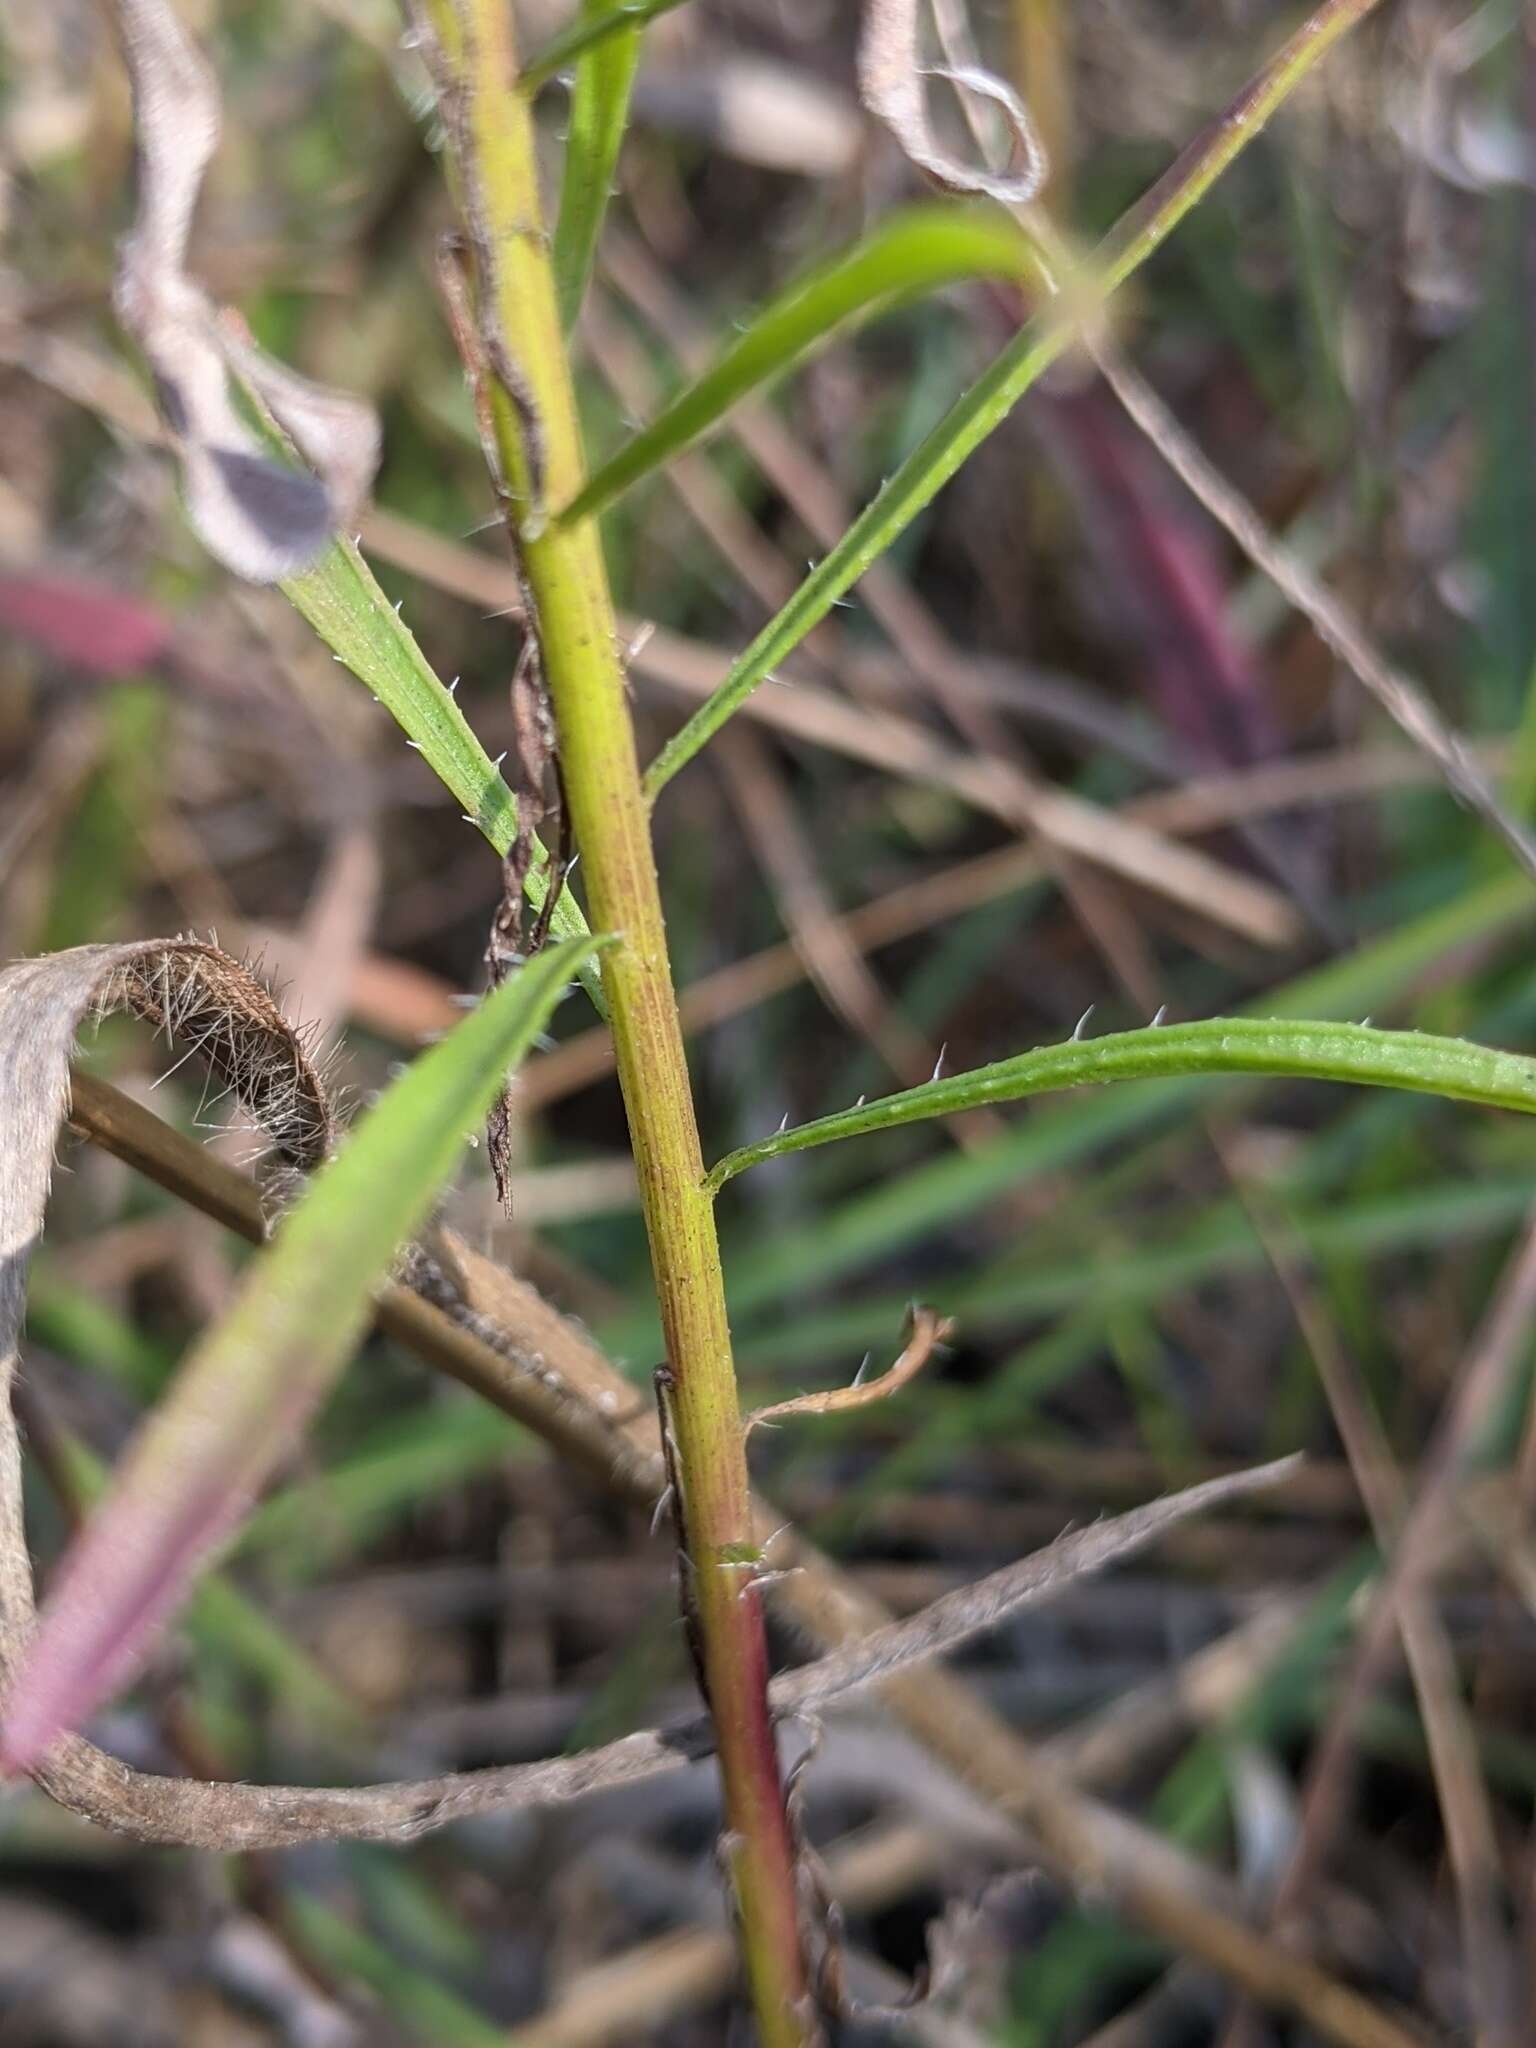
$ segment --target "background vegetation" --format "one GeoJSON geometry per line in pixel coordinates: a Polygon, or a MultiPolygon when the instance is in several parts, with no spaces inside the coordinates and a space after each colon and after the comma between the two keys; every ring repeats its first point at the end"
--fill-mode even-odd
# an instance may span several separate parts
{"type": "MultiPolygon", "coordinates": [[[[909,1609],[1110,1509],[1300,1446],[1302,1471],[989,1638],[964,1675],[1045,1762],[1221,1874],[1218,1899],[1262,1937],[1254,1973],[1309,1958],[1394,2033],[1285,1998],[1262,2010],[1080,1858],[1067,1874],[873,1706],[828,1721],[806,1821],[848,1903],[849,1980],[866,2001],[901,1995],[945,1906],[929,2038],[1057,2045],[1530,2039],[1532,1796],[1531,1136],[1523,1121],[1426,1095],[1249,1079],[1156,1082],[956,1115],[765,1163],[720,1197],[728,1286],[749,1407],[894,1357],[914,1298],[957,1320],[949,1350],[894,1402],[753,1435],[753,1475],[872,1594],[909,1609]],[[1400,1602],[1414,1685],[1360,1597],[1409,1501],[1430,1643],[1400,1602]]],[[[1168,1019],[1323,1017],[1528,1047],[1532,880],[1192,498],[1088,362],[1067,358],[657,804],[657,848],[708,1158],[929,1076],[1168,1019]]],[[[0,956],[189,927],[264,961],[364,1104],[477,993],[501,868],[427,766],[280,596],[221,574],[191,536],[107,308],[112,236],[128,222],[132,138],[119,60],[90,7],[20,3],[2,24],[6,255],[0,294],[0,956]]],[[[1515,839],[1535,793],[1530,32],[1516,1],[1387,0],[1116,299],[1115,336],[1196,443],[1475,746],[1515,839]]],[[[578,1750],[663,1717],[692,1687],[664,1537],[516,1424],[375,1335],[246,1529],[230,1565],[101,1732],[140,1765],[247,1779],[401,1775],[578,1750]]],[[[0,1814],[0,2003],[16,2040],[716,2042],[737,2022],[715,1873],[713,1780],[703,1769],[564,1809],[481,1818],[404,1850],[355,1843],[225,1859],[127,1848],[18,1791],[0,1814]]],[[[229,0],[191,11],[225,88],[225,132],[200,215],[194,269],[276,355],[378,404],[385,452],[363,553],[490,756],[512,746],[513,579],[433,265],[450,214],[425,70],[386,0],[229,0]]],[[[653,23],[577,346],[583,421],[596,465],[785,284],[915,198],[912,171],[857,107],[852,10],[821,0],[696,0],[653,23]]],[[[1019,323],[1015,284],[995,274],[896,303],[611,506],[603,525],[648,759],[1019,323]]],[[[233,1289],[244,1255],[225,1233],[94,1148],[69,1146],[32,1278],[26,1385],[35,1550],[47,1571],[92,1481],[233,1289]]],[[[1285,25],[1247,1],[998,0],[972,11],[988,62],[1024,81],[1054,167],[1046,198],[1059,229],[1091,245],[1256,70],[1285,25]]],[[[475,1160],[450,1201],[454,1224],[588,1327],[646,1400],[661,1338],[607,1037],[573,998],[521,1074],[510,1223],[475,1160]]],[[[87,1062],[240,1165],[252,1148],[155,1049],[113,1019],[87,1062]]],[[[524,0],[527,48],[559,32],[562,11],[524,0]]],[[[539,103],[553,157],[566,106],[558,84],[539,103]]]]}

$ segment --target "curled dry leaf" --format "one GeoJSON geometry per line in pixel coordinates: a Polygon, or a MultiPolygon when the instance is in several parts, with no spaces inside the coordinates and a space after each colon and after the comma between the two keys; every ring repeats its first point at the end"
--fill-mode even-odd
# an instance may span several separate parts
{"type": "Polygon", "coordinates": [[[995,74],[975,66],[925,68],[920,59],[919,0],[866,0],[858,58],[860,96],[868,110],[891,130],[909,160],[949,190],[984,194],[1008,205],[1026,204],[1037,196],[1049,175],[1046,153],[1027,107],[1012,88],[995,74]],[[931,77],[947,81],[958,91],[992,100],[1001,108],[1013,140],[1017,168],[1007,175],[960,162],[942,150],[934,133],[927,104],[927,82],[931,77]]]}
{"type": "Polygon", "coordinates": [[[923,1370],[937,1348],[947,1340],[955,1325],[926,1307],[914,1307],[911,1314],[910,1334],[901,1354],[887,1372],[870,1381],[855,1380],[850,1386],[799,1396],[753,1411],[744,1422],[744,1436],[760,1425],[803,1415],[822,1415],[846,1412],[879,1402],[899,1392],[923,1370]]]}
{"type": "Polygon", "coordinates": [[[224,565],[251,582],[271,582],[305,571],[340,528],[351,525],[370,485],[378,457],[378,423],[368,404],[300,377],[258,349],[230,315],[221,316],[185,267],[193,213],[220,131],[220,101],[216,80],[167,0],[116,0],[116,15],[133,92],[138,171],[138,207],[133,227],[121,244],[113,294],[117,316],[149,361],[166,430],[181,460],[188,512],[202,541],[224,565]],[[277,463],[240,413],[235,387],[244,386],[312,466],[309,472],[277,463]]]}

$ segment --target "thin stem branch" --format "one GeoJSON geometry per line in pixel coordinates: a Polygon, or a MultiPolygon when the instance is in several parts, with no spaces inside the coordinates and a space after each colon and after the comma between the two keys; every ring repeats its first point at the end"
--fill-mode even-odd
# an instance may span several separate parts
{"type": "Polygon", "coordinates": [[[767,1697],[768,1661],[747,1475],[718,1244],[703,1169],[624,675],[598,530],[590,520],[557,527],[546,508],[569,502],[585,480],[584,456],[538,190],[533,128],[527,98],[519,89],[509,11],[501,0],[426,0],[438,52],[440,92],[460,198],[479,273],[480,315],[489,364],[500,387],[495,400],[496,441],[509,526],[527,587],[555,721],[565,794],[580,849],[591,911],[617,938],[603,972],[665,1337],[688,1604],[696,1627],[702,1680],[715,1723],[725,1803],[726,1856],[735,1888],[751,1995],[764,2048],[806,2048],[819,2037],[801,1943],[794,1854],[767,1697]]]}

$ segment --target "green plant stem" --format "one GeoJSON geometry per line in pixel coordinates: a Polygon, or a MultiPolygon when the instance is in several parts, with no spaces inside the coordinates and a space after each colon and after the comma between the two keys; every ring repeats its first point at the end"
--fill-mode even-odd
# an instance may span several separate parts
{"type": "Polygon", "coordinates": [[[1379,0],[1326,0],[1119,224],[1081,273],[1064,278],[1058,299],[1025,327],[906,460],[733,666],[729,675],[663,748],[645,774],[645,790],[651,801],[696,754],[930,502],[1031,387],[1102,314],[1106,302],[1144,263],[1196,205],[1325,54],[1376,5],[1379,0]]]}
{"type": "Polygon", "coordinates": [[[440,54],[440,90],[462,203],[481,270],[482,322],[500,350],[494,368],[519,388],[499,391],[494,408],[508,515],[532,604],[557,731],[563,780],[592,912],[618,939],[605,954],[603,978],[650,1246],[672,1386],[670,1417],[688,1558],[686,1581],[721,1765],[728,1863],[735,1888],[750,1992],[764,2048],[808,2048],[819,2039],[800,1938],[795,1861],[766,1694],[768,1659],[719,1247],[702,1162],[624,675],[598,531],[592,522],[556,528],[545,509],[573,498],[585,479],[581,438],[539,194],[529,101],[518,88],[509,10],[502,0],[425,0],[440,54]]]}
{"type": "Polygon", "coordinates": [[[552,41],[519,73],[518,86],[521,93],[530,98],[555,76],[611,37],[627,34],[683,4],[683,0],[617,0],[613,8],[604,14],[584,13],[552,41]]]}

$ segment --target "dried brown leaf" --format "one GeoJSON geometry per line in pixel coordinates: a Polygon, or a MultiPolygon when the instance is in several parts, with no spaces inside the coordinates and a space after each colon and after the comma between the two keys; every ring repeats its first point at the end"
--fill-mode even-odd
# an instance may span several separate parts
{"type": "Polygon", "coordinates": [[[1225,1475],[1062,1537],[1042,1551],[938,1599],[915,1616],[895,1622],[773,1682],[769,1695],[776,1710],[786,1713],[814,1710],[859,1687],[890,1677],[910,1665],[947,1655],[970,1639],[994,1627],[1025,1606],[1055,1595],[1074,1581],[1106,1569],[1195,1513],[1280,1482],[1302,1461],[1295,1455],[1248,1471],[1225,1475]]]}
{"type": "Polygon", "coordinates": [[[890,129],[911,162],[951,191],[981,193],[1009,205],[1026,204],[1040,192],[1049,173],[1045,151],[1027,107],[1006,81],[977,66],[926,68],[920,58],[919,0],[866,0],[858,62],[860,96],[868,110],[890,129]],[[1007,175],[960,162],[943,151],[934,133],[928,109],[926,91],[929,78],[945,79],[959,92],[993,100],[1001,109],[1011,134],[1018,168],[1007,175]]]}
{"type": "Polygon", "coordinates": [[[141,348],[153,374],[161,417],[182,465],[188,513],[202,541],[223,564],[251,582],[272,582],[308,569],[339,528],[352,524],[376,469],[379,440],[376,416],[364,401],[313,383],[269,357],[230,318],[220,318],[208,296],[186,272],[189,235],[201,185],[220,133],[220,99],[214,75],[167,0],[116,0],[116,14],[133,93],[138,166],[138,207],[133,227],[120,245],[113,297],[119,321],[141,348]],[[273,460],[239,411],[235,386],[243,385],[289,436],[312,470],[291,469],[273,460]]]}
{"type": "Polygon", "coordinates": [[[928,1308],[918,1307],[912,1311],[911,1333],[903,1351],[887,1372],[870,1381],[857,1380],[846,1387],[803,1395],[755,1410],[744,1421],[744,1436],[763,1424],[801,1415],[824,1415],[855,1410],[891,1397],[914,1379],[953,1330],[954,1324],[928,1308]]]}

